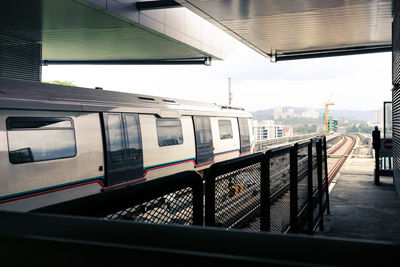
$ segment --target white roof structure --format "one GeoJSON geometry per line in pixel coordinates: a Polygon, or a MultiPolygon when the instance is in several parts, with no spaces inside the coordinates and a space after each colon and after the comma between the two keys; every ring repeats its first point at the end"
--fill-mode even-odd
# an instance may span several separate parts
{"type": "Polygon", "coordinates": [[[0,78],[0,109],[52,110],[75,111],[100,112],[130,112],[156,114],[161,117],[179,117],[183,115],[227,116],[230,117],[252,117],[249,113],[240,108],[224,106],[216,104],[165,97],[142,95],[104,90],[74,87],[11,79],[0,78]]]}

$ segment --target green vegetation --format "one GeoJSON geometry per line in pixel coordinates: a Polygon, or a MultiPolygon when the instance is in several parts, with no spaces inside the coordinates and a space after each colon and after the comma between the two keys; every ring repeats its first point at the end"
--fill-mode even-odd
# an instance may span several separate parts
{"type": "Polygon", "coordinates": [[[281,119],[275,120],[276,125],[277,124],[288,125],[294,125],[292,126],[301,125],[309,125],[311,124],[322,125],[321,120],[320,118],[316,119],[304,118],[296,117],[298,118],[293,118],[281,119]]]}
{"type": "Polygon", "coordinates": [[[294,128],[293,129],[294,133],[304,134],[313,133],[317,132],[318,130],[318,126],[315,124],[308,124],[310,125],[305,124],[294,128]]]}
{"type": "Polygon", "coordinates": [[[66,81],[55,80],[51,81],[45,81],[45,83],[55,84],[67,86],[72,86],[76,87],[77,85],[76,86],[73,82],[69,81],[66,81]]]}
{"type": "Polygon", "coordinates": [[[371,133],[374,129],[374,127],[373,126],[369,126],[365,123],[357,123],[359,124],[354,124],[348,128],[347,127],[347,132],[350,133],[360,133],[371,134],[371,133]]]}

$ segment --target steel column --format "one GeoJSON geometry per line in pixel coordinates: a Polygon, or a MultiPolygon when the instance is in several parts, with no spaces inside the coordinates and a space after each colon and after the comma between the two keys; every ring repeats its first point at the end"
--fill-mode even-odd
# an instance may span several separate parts
{"type": "Polygon", "coordinates": [[[308,145],[308,181],[307,185],[308,201],[308,207],[307,211],[308,215],[308,228],[307,230],[308,234],[313,234],[314,220],[313,211],[314,211],[313,190],[313,155],[312,150],[313,142],[312,138],[310,142],[308,145]]]}
{"type": "Polygon", "coordinates": [[[265,160],[261,162],[261,179],[260,184],[261,182],[260,188],[261,186],[260,220],[260,231],[270,231],[270,220],[271,222],[270,213],[271,202],[270,185],[270,165],[271,153],[272,152],[268,151],[264,154],[266,155],[265,160]]]}
{"type": "Polygon", "coordinates": [[[329,216],[330,212],[329,195],[329,185],[328,176],[327,151],[327,147],[326,136],[324,136],[323,139],[323,147],[324,159],[325,175],[324,180],[325,178],[325,184],[327,203],[327,213],[329,216]]]}
{"type": "Polygon", "coordinates": [[[321,231],[325,230],[324,229],[323,220],[323,212],[324,214],[323,205],[323,197],[322,178],[323,180],[322,173],[322,141],[321,139],[317,141],[316,151],[317,153],[317,171],[318,177],[317,175],[318,181],[318,192],[319,212],[319,226],[321,231]]]}
{"type": "Polygon", "coordinates": [[[298,233],[298,178],[298,145],[297,143],[291,148],[290,153],[290,232],[293,233],[298,233]]]}

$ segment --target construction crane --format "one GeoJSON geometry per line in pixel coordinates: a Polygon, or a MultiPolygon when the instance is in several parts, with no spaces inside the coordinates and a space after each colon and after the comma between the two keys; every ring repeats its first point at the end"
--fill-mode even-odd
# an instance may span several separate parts
{"type": "Polygon", "coordinates": [[[327,132],[328,132],[328,127],[329,111],[329,106],[331,105],[335,105],[333,101],[332,103],[333,92],[330,97],[326,103],[325,104],[325,110],[324,131],[327,132]]]}
{"type": "MultiPolygon", "coordinates": [[[[328,132],[329,114],[329,105],[336,105],[332,102],[332,99],[334,92],[332,92],[329,99],[324,103],[325,105],[325,109],[324,128],[324,132],[328,132]]],[[[313,66],[314,72],[317,79],[318,85],[321,90],[323,97],[325,100],[325,96],[319,76],[314,65],[313,66]]]]}

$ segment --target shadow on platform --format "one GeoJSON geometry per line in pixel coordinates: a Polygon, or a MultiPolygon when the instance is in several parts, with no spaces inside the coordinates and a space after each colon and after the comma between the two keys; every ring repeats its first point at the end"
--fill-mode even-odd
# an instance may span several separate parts
{"type": "Polygon", "coordinates": [[[344,165],[340,173],[333,182],[334,183],[330,193],[330,206],[331,214],[325,217],[325,228],[323,232],[316,233],[316,235],[330,237],[340,237],[366,239],[378,241],[400,242],[400,199],[395,190],[393,183],[392,177],[381,177],[381,186],[375,186],[373,174],[374,168],[374,160],[371,158],[352,158],[344,165]]]}

